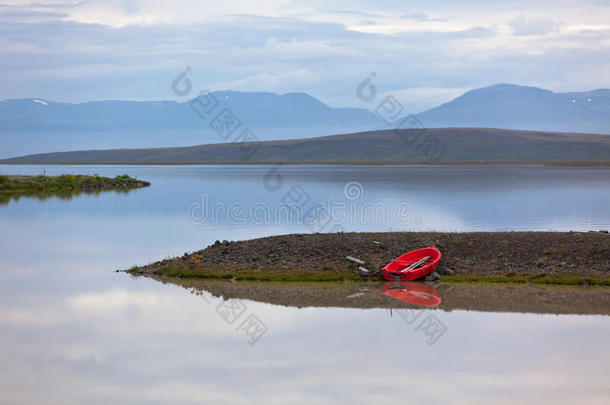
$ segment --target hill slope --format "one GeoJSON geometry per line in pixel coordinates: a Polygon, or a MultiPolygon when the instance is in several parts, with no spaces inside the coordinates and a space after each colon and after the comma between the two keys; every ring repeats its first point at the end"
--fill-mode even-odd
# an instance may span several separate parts
{"type": "MultiPolygon", "coordinates": [[[[146,130],[163,129],[186,129],[201,130],[205,123],[193,110],[191,104],[195,99],[180,103],[173,101],[147,102],[125,101],[98,101],[76,104],[58,103],[42,99],[13,99],[0,102],[0,131],[66,131],[134,129],[146,130]]],[[[211,93],[218,103],[217,107],[212,113],[211,119],[223,108],[228,108],[249,128],[283,128],[302,125],[323,127],[327,126],[368,125],[376,122],[374,114],[367,110],[354,108],[332,108],[305,93],[292,93],[281,95],[272,93],[250,92],[219,91],[211,93]]]]}
{"type": "Polygon", "coordinates": [[[209,116],[202,117],[195,112],[192,104],[195,99],[180,103],[173,101],[149,102],[121,101],[100,101],[76,104],[58,103],[42,99],[16,99],[0,101],[0,157],[14,156],[19,154],[80,149],[123,147],[175,146],[222,142],[223,140],[210,126],[211,121],[226,107],[240,122],[239,133],[248,127],[260,140],[281,139],[292,139],[374,129],[381,124],[374,114],[366,109],[350,108],[332,108],[304,93],[292,93],[281,95],[272,93],[220,91],[211,93],[218,103],[209,116]]]}
{"type": "Polygon", "coordinates": [[[25,156],[1,161],[5,163],[105,163],[121,162],[142,163],[250,162],[312,162],[427,161],[434,157],[444,161],[610,161],[610,136],[602,135],[473,128],[427,129],[418,140],[409,145],[395,132],[391,130],[365,132],[308,139],[264,142],[255,146],[251,144],[218,144],[171,148],[99,150],[64,152],[25,156]],[[440,144],[445,152],[440,156],[431,156],[422,146],[426,139],[433,139],[440,144]]]}
{"type": "Polygon", "coordinates": [[[501,84],[470,91],[450,102],[418,114],[418,118],[428,127],[490,127],[510,129],[539,130],[569,132],[610,133],[610,90],[599,90],[575,93],[555,93],[544,89],[506,84],[501,84]]]}

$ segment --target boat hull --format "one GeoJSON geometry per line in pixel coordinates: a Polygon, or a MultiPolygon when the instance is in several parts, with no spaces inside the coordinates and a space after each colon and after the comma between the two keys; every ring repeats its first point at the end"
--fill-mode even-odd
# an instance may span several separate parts
{"type": "Polygon", "coordinates": [[[432,247],[428,247],[408,252],[400,256],[391,262],[382,269],[383,277],[388,280],[393,281],[397,279],[403,281],[409,281],[418,279],[424,277],[429,274],[437,268],[441,258],[441,252],[436,248],[432,247]],[[409,265],[429,256],[430,257],[423,266],[417,268],[404,271],[409,265]]]}

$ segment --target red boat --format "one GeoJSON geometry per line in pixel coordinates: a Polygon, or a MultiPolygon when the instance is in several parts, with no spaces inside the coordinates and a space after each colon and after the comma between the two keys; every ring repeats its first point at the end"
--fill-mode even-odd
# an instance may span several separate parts
{"type": "Polygon", "coordinates": [[[385,279],[392,281],[398,279],[402,281],[409,281],[418,279],[429,274],[437,268],[441,258],[441,252],[437,249],[433,247],[427,247],[406,253],[400,256],[382,268],[382,273],[385,279]]]}
{"type": "Polygon", "coordinates": [[[404,302],[416,305],[430,307],[437,307],[442,301],[436,289],[420,282],[407,281],[398,283],[392,282],[388,282],[383,286],[382,293],[389,296],[404,302]]]}

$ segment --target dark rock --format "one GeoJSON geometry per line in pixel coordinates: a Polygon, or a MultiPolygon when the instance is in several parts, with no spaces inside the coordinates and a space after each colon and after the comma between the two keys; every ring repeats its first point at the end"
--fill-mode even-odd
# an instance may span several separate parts
{"type": "Polygon", "coordinates": [[[441,267],[443,268],[439,269],[439,273],[445,275],[454,275],[455,273],[455,271],[450,268],[446,267],[441,267]]]}
{"type": "Polygon", "coordinates": [[[433,281],[440,280],[440,276],[437,272],[433,272],[431,273],[425,277],[425,281],[433,281]]]}
{"type": "Polygon", "coordinates": [[[599,234],[600,233],[608,234],[610,232],[607,230],[599,230],[599,234]]]}
{"type": "Polygon", "coordinates": [[[538,267],[543,267],[546,263],[547,261],[545,257],[540,257],[533,263],[538,267]]]}

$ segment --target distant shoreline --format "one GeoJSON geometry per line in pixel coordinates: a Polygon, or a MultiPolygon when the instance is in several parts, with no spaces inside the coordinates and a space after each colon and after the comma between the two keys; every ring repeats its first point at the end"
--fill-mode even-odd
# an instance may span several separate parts
{"type": "Polygon", "coordinates": [[[393,130],[382,130],[299,139],[252,142],[234,142],[172,147],[78,150],[34,154],[0,159],[0,163],[45,164],[89,164],[218,165],[222,164],[241,165],[315,164],[340,165],[483,165],[532,164],[578,166],[610,166],[610,135],[558,133],[487,128],[432,128],[420,133],[400,132],[393,130]]]}
{"type": "Polygon", "coordinates": [[[610,161],[441,161],[437,162],[421,161],[253,161],[249,162],[245,161],[237,161],[217,162],[205,161],[199,162],[195,161],[191,162],[132,162],[128,161],[108,162],[47,162],[27,161],[23,162],[7,161],[0,160],[0,165],[54,165],[58,166],[67,165],[105,165],[162,166],[182,166],[203,165],[218,166],[241,165],[263,166],[278,165],[323,165],[352,166],[500,166],[504,165],[517,166],[576,166],[580,167],[603,166],[610,166],[610,161]]]}

